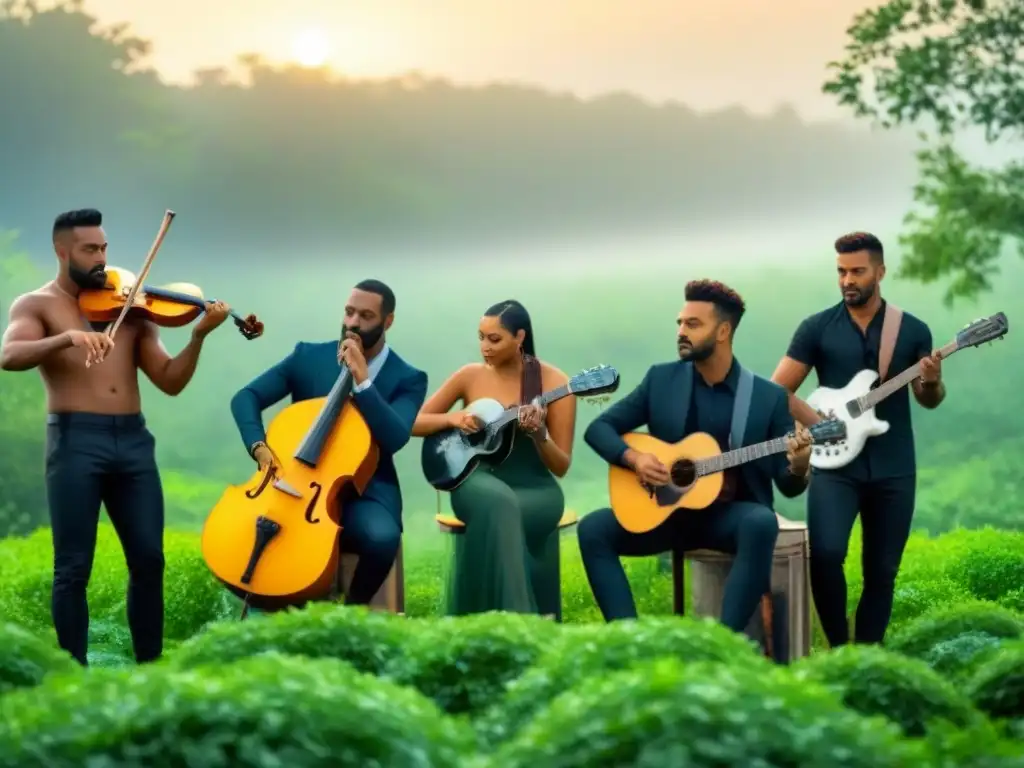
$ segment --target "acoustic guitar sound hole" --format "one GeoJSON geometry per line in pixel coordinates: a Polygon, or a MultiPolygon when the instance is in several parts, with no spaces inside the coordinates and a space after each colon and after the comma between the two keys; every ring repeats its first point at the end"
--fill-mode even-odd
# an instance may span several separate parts
{"type": "Polygon", "coordinates": [[[694,483],[696,479],[695,463],[688,459],[682,459],[673,463],[670,469],[670,475],[672,483],[678,487],[684,488],[688,487],[694,483]]]}

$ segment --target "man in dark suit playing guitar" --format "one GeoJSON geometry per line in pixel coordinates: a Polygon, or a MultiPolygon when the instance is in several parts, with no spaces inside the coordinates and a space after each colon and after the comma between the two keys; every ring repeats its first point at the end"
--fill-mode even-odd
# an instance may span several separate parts
{"type": "MultiPolygon", "coordinates": [[[[679,361],[653,365],[633,392],[609,408],[588,427],[584,440],[610,465],[631,468],[639,482],[657,489],[678,481],[655,455],[632,450],[622,436],[646,425],[652,438],[672,443],[699,432],[713,436],[724,451],[734,425],[734,406],[744,378],[749,386],[749,406],[741,439],[744,444],[784,437],[795,429],[785,390],[774,383],[748,373],[733,356],[733,336],[746,308],[740,296],[720,282],[694,281],[685,286],[686,303],[678,318],[679,361]]],[[[811,440],[803,429],[788,439],[788,453],[761,458],[728,471],[725,494],[703,510],[675,509],[663,523],[644,533],[627,532],[610,507],[583,516],[578,531],[581,554],[592,591],[606,620],[636,618],[636,607],[619,556],[650,556],[678,547],[685,549],[709,548],[736,554],[726,585],[721,616],[722,624],[742,632],[769,587],[778,523],[773,508],[772,481],[786,497],[795,497],[806,489],[811,440]]]]}
{"type": "Polygon", "coordinates": [[[378,280],[364,280],[355,286],[345,306],[340,342],[300,343],[283,359],[240,390],[231,401],[231,410],[246,448],[262,470],[276,461],[267,443],[261,412],[290,395],[293,403],[326,396],[339,377],[339,365],[346,364],[352,376],[354,401],[380,451],[377,471],[361,496],[343,505],[342,548],[360,555],[348,592],[347,603],[367,605],[386,580],[399,549],[402,529],[402,496],[392,457],[409,442],[414,421],[427,395],[427,374],[409,365],[386,345],[385,333],[394,321],[395,297],[390,288],[378,280]]]}

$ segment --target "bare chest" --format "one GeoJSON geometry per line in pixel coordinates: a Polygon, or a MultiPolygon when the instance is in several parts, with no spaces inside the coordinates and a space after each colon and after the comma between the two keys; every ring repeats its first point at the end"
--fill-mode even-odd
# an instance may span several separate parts
{"type": "MultiPolygon", "coordinates": [[[[127,321],[120,326],[114,340],[114,346],[100,364],[86,367],[87,350],[80,347],[71,347],[56,354],[47,362],[45,373],[52,377],[61,378],[73,376],[84,386],[101,388],[113,393],[124,388],[136,378],[136,356],[135,351],[138,335],[138,327],[131,321],[127,321]]],[[[44,317],[48,336],[56,336],[71,330],[102,331],[103,327],[94,328],[77,310],[77,306],[56,303],[44,317]]]]}
{"type": "Polygon", "coordinates": [[[498,376],[490,370],[485,368],[477,373],[468,383],[466,387],[466,403],[482,399],[494,399],[506,407],[520,404],[521,386],[520,379],[512,380],[498,376]]]}

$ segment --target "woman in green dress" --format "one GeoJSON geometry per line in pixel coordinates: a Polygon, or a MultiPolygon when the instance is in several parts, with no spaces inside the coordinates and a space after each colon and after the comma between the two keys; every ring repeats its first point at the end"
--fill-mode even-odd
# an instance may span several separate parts
{"type": "Polygon", "coordinates": [[[501,463],[481,461],[477,469],[451,493],[451,509],[466,528],[457,538],[454,567],[448,589],[447,613],[457,615],[494,611],[526,613],[560,614],[557,528],[564,512],[564,496],[557,478],[564,477],[570,466],[576,414],[575,397],[564,397],[547,408],[531,403],[538,395],[564,385],[569,379],[562,371],[536,358],[530,315],[518,301],[508,300],[490,307],[481,320],[478,332],[483,363],[471,363],[459,369],[424,403],[411,433],[422,437],[451,427],[470,433],[479,430],[480,422],[471,412],[450,410],[459,401],[463,406],[487,397],[507,406],[523,404],[509,456],[501,463]]]}

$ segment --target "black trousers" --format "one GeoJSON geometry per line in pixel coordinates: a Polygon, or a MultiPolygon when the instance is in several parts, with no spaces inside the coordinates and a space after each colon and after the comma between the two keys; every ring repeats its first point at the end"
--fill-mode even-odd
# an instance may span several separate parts
{"type": "Polygon", "coordinates": [[[847,587],[843,568],[853,525],[859,513],[861,518],[863,591],[856,613],[854,639],[858,643],[882,643],[891,616],[896,577],[910,532],[915,502],[916,475],[863,482],[833,471],[815,472],[808,487],[808,525],[811,587],[816,609],[829,644],[833,647],[848,643],[847,587]]]}
{"type": "Polygon", "coordinates": [[[767,507],[751,502],[733,502],[693,511],[685,510],[676,511],[661,525],[646,533],[636,534],[626,531],[619,523],[611,509],[601,509],[584,516],[577,527],[582,560],[593,594],[606,621],[637,617],[636,607],[620,556],[651,556],[678,547],[688,550],[706,548],[733,554],[734,561],[725,585],[720,622],[738,632],[743,632],[762,598],[770,589],[774,551],[779,529],[776,514],[767,507]]]}
{"type": "Polygon", "coordinates": [[[401,530],[395,516],[385,507],[373,499],[359,498],[343,505],[341,545],[342,551],[356,553],[359,558],[349,586],[346,604],[357,605],[367,605],[380,588],[390,572],[396,558],[401,541],[401,530]]]}
{"type": "Polygon", "coordinates": [[[83,665],[87,664],[88,625],[87,588],[93,564],[101,503],[105,507],[123,547],[129,575],[127,591],[127,616],[137,662],[153,661],[161,655],[164,611],[163,594],[164,557],[163,552],[164,508],[161,484],[154,453],[155,442],[141,415],[116,416],[84,413],[50,414],[47,421],[46,484],[54,550],[54,572],[52,596],[52,617],[59,644],[83,665]]]}

